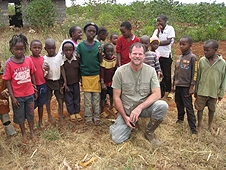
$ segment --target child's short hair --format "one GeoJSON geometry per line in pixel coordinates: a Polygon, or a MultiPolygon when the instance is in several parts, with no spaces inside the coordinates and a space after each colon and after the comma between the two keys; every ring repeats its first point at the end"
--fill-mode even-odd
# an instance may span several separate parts
{"type": "Polygon", "coordinates": [[[114,46],[110,43],[106,43],[103,47],[103,51],[105,52],[107,47],[110,46],[112,46],[114,50],[114,46]]]}
{"type": "Polygon", "coordinates": [[[110,40],[114,37],[112,36],[116,36],[114,35],[118,36],[118,34],[114,33],[113,32],[110,36],[110,40]]]}
{"type": "Polygon", "coordinates": [[[22,35],[24,34],[21,34],[17,35],[13,35],[11,40],[9,41],[9,45],[10,49],[9,49],[12,54],[12,49],[16,44],[16,43],[20,42],[23,43],[23,44],[25,48],[26,51],[27,49],[28,41],[26,37],[27,36],[22,35]]]}
{"type": "Polygon", "coordinates": [[[120,27],[125,27],[127,30],[132,29],[132,26],[130,22],[126,21],[125,21],[121,23],[120,27]]]}
{"type": "Polygon", "coordinates": [[[72,37],[72,33],[76,31],[74,30],[76,30],[78,26],[73,26],[69,29],[69,33],[70,37],[72,37]]]}
{"type": "Polygon", "coordinates": [[[204,42],[204,45],[206,45],[210,43],[211,43],[212,47],[218,49],[219,45],[218,41],[213,39],[211,39],[209,40],[204,42]]]}
{"type": "Polygon", "coordinates": [[[193,40],[191,36],[183,36],[182,38],[186,39],[189,44],[191,45],[193,42],[193,40]]]}
{"type": "Polygon", "coordinates": [[[62,45],[62,50],[63,52],[64,45],[68,43],[72,44],[73,48],[73,52],[75,49],[75,48],[74,44],[70,41],[65,41],[62,45]]]}
{"type": "Polygon", "coordinates": [[[164,20],[165,21],[169,20],[167,19],[169,18],[165,15],[163,14],[160,15],[156,18],[160,18],[164,20]]]}
{"type": "Polygon", "coordinates": [[[41,44],[42,44],[40,40],[35,39],[31,41],[30,46],[31,47],[33,43],[37,42],[41,44]]]}
{"type": "Polygon", "coordinates": [[[97,35],[100,35],[108,32],[108,31],[105,27],[101,26],[102,27],[99,27],[97,35]]]}

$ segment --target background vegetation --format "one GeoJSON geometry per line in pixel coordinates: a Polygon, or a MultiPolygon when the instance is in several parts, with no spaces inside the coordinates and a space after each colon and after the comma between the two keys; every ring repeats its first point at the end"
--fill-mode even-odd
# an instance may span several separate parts
{"type": "Polygon", "coordinates": [[[147,2],[148,1],[136,1],[129,5],[118,4],[114,4],[106,2],[100,3],[99,4],[100,0],[98,1],[91,1],[83,6],[74,6],[67,8],[67,16],[68,22],[75,21],[75,24],[82,25],[87,21],[92,21],[97,22],[98,25],[106,26],[111,32],[119,32],[118,28],[121,22],[125,20],[130,21],[133,25],[135,34],[140,37],[145,34],[152,35],[153,31],[156,27],[156,17],[161,14],[167,15],[169,19],[169,24],[175,28],[177,34],[176,39],[178,39],[183,35],[189,35],[193,37],[194,41],[203,41],[211,38],[219,40],[226,40],[226,7],[224,3],[218,4],[214,2],[212,3],[204,3],[204,2],[192,4],[182,4],[177,1],[169,0],[155,0],[147,2]]]}

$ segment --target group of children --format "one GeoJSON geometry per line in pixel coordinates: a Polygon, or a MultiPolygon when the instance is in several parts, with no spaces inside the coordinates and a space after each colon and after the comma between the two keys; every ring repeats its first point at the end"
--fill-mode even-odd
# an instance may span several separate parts
{"type": "MultiPolygon", "coordinates": [[[[110,105],[109,110],[114,114],[118,114],[113,105],[113,99],[112,78],[117,67],[130,62],[129,57],[129,47],[136,42],[140,42],[145,45],[146,49],[145,56],[145,63],[155,68],[157,74],[161,79],[163,76],[159,62],[160,55],[157,50],[161,44],[160,39],[156,36],[149,37],[145,35],[140,38],[137,37],[131,32],[132,26],[127,20],[120,25],[121,37],[114,33],[110,37],[110,43],[102,44],[106,39],[108,32],[105,27],[98,27],[95,23],[89,22],[85,25],[83,30],[87,38],[78,43],[82,38],[82,28],[75,26],[70,28],[69,33],[71,38],[63,41],[57,54],[55,40],[51,38],[46,39],[44,48],[47,53],[44,57],[40,56],[42,48],[42,43],[38,40],[32,40],[30,46],[31,56],[27,57],[25,55],[28,43],[26,37],[22,34],[13,36],[10,42],[10,50],[13,55],[6,61],[3,79],[6,83],[10,97],[11,97],[14,115],[13,119],[15,123],[19,124],[22,134],[22,143],[28,143],[27,135],[25,131],[25,120],[27,119],[30,130],[31,139],[35,142],[38,141],[33,132],[34,122],[34,108],[38,107],[38,111],[39,119],[38,124],[42,129],[43,106],[46,104],[49,122],[56,123],[51,113],[51,100],[53,92],[56,97],[58,108],[59,119],[62,126],[65,122],[63,116],[63,102],[65,101],[68,113],[70,114],[71,121],[79,121],[83,120],[80,114],[80,87],[84,94],[84,120],[86,125],[100,125],[100,116],[104,117],[108,116],[104,109],[107,93],[110,97],[110,105]]],[[[204,45],[204,51],[205,57],[201,58],[198,65],[196,56],[191,52],[192,38],[188,36],[185,36],[180,39],[180,49],[182,54],[176,59],[172,91],[175,92],[175,100],[178,112],[178,118],[177,123],[183,122],[185,113],[184,108],[186,108],[189,125],[193,134],[197,134],[196,125],[196,119],[194,113],[192,102],[192,95],[194,92],[196,99],[195,106],[198,111],[198,128],[201,127],[203,108],[207,105],[209,109],[209,129],[213,131],[211,126],[216,105],[216,101],[222,99],[224,95],[226,83],[225,73],[226,69],[225,62],[222,58],[216,54],[218,43],[214,40],[207,41],[204,45]]],[[[1,89],[0,107],[9,104],[7,99],[2,100],[5,95],[5,87],[1,89]]],[[[3,122],[4,126],[11,125],[9,135],[16,134],[13,128],[8,117],[3,122]]],[[[3,112],[8,113],[9,109],[3,112]]]]}

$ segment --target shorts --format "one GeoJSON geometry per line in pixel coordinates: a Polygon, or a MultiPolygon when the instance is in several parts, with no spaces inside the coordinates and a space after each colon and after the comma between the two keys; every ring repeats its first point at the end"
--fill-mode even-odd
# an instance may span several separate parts
{"type": "Polygon", "coordinates": [[[205,106],[207,106],[209,110],[215,112],[216,108],[216,104],[217,100],[216,98],[213,98],[205,96],[197,96],[195,102],[195,108],[200,111],[203,110],[204,110],[205,106]]]}
{"type": "Polygon", "coordinates": [[[57,99],[63,99],[64,97],[64,95],[60,93],[60,81],[58,80],[52,81],[54,80],[46,80],[47,90],[47,100],[51,100],[53,91],[54,91],[54,95],[55,95],[57,99]]]}
{"type": "Polygon", "coordinates": [[[38,106],[44,106],[42,105],[46,104],[47,98],[47,87],[45,83],[41,85],[37,85],[38,94],[38,98],[34,101],[35,103],[35,107],[33,108],[36,108],[38,106]]]}
{"type": "Polygon", "coordinates": [[[13,105],[13,110],[14,114],[13,119],[14,123],[19,124],[23,124],[27,118],[28,123],[29,122],[35,121],[34,120],[34,96],[32,95],[24,97],[16,97],[16,98],[19,103],[19,107],[14,107],[13,105]]]}
{"type": "Polygon", "coordinates": [[[113,88],[111,86],[107,86],[107,89],[106,90],[104,89],[101,90],[101,100],[105,100],[106,99],[106,95],[109,94],[110,97],[113,97],[113,88]]]}

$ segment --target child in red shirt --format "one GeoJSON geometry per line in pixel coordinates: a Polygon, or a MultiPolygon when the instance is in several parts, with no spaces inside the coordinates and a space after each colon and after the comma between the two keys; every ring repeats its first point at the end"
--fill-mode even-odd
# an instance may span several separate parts
{"type": "Polygon", "coordinates": [[[131,33],[132,27],[132,26],[128,21],[124,21],[120,26],[120,30],[122,35],[118,38],[116,46],[117,58],[118,66],[120,66],[126,64],[130,62],[129,53],[129,49],[132,44],[141,40],[135,36],[135,35],[131,33]]]}
{"type": "MultiPolygon", "coordinates": [[[[30,57],[25,57],[25,52],[27,45],[27,39],[24,35],[20,34],[21,35],[14,35],[10,41],[10,50],[13,55],[7,60],[3,76],[3,78],[6,82],[12,102],[14,115],[13,119],[16,124],[19,124],[22,134],[22,143],[27,145],[28,141],[27,136],[25,129],[25,120],[27,119],[30,131],[30,135],[33,142],[37,142],[37,138],[35,137],[33,128],[34,126],[34,87],[36,88],[35,84],[35,79],[34,75],[35,69],[34,65],[30,57]]],[[[38,94],[36,93],[35,97],[38,94]]]]}
{"type": "Polygon", "coordinates": [[[30,50],[32,53],[32,55],[30,57],[35,65],[36,71],[34,74],[36,82],[36,84],[38,92],[38,97],[35,101],[35,106],[34,108],[38,107],[38,113],[39,119],[38,124],[40,128],[43,128],[42,118],[43,116],[43,105],[46,104],[47,98],[47,87],[45,82],[44,73],[45,69],[48,69],[47,65],[44,69],[44,65],[44,58],[41,56],[40,55],[42,48],[42,43],[38,40],[32,40],[30,44],[30,50]]]}

